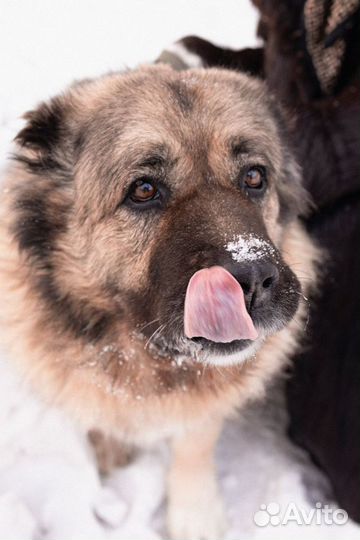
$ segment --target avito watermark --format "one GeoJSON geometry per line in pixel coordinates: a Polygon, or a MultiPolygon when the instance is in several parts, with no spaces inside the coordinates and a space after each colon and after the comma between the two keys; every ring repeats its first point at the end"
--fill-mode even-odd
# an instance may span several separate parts
{"type": "Polygon", "coordinates": [[[261,504],[259,509],[254,515],[254,522],[258,527],[286,525],[288,523],[297,523],[297,525],[344,525],[348,520],[348,515],[346,511],[342,509],[333,508],[327,504],[323,505],[320,502],[316,503],[315,508],[307,509],[299,507],[291,501],[283,510],[278,503],[272,502],[267,504],[261,504]]]}

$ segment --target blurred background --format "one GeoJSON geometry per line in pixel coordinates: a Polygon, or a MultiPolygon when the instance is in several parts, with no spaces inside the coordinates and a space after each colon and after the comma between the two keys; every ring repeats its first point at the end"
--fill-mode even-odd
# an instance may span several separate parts
{"type": "MultiPolygon", "coordinates": [[[[52,96],[74,80],[98,75],[111,70],[117,70],[155,60],[165,47],[186,35],[196,34],[217,43],[236,48],[257,44],[256,33],[257,12],[248,0],[227,0],[223,2],[216,0],[158,0],[154,1],[138,0],[47,0],[1,0],[0,5],[0,127],[9,129],[15,118],[34,106],[38,101],[52,96]]],[[[0,152],[6,150],[6,135],[2,132],[0,152]]]]}

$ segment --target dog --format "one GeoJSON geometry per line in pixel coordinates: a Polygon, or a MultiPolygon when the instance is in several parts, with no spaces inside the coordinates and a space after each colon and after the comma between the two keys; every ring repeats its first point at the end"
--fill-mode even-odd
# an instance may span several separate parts
{"type": "Polygon", "coordinates": [[[27,124],[16,137],[16,149],[6,175],[1,205],[1,294],[2,338],[17,366],[48,403],[63,407],[89,431],[99,429],[105,438],[141,447],[168,438],[173,455],[168,478],[168,529],[172,539],[219,539],[226,529],[225,513],[217,488],[213,453],[224,419],[248,402],[263,397],[267,382],[282,370],[299,344],[306,319],[308,294],[317,282],[319,252],[299,219],[310,203],[288,141],[285,114],[261,82],[246,75],[219,69],[191,69],[181,72],[160,64],[75,83],[70,89],[26,115],[27,124]]]}

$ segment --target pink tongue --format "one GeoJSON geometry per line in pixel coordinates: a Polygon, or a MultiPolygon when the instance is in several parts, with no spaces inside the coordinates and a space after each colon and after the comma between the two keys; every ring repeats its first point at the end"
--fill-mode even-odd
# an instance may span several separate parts
{"type": "Polygon", "coordinates": [[[221,267],[215,266],[196,272],[190,279],[187,289],[185,301],[184,320],[185,335],[189,338],[196,337],[202,337],[215,342],[228,342],[241,339],[256,339],[258,334],[246,309],[243,291],[240,284],[228,271],[221,267]]]}

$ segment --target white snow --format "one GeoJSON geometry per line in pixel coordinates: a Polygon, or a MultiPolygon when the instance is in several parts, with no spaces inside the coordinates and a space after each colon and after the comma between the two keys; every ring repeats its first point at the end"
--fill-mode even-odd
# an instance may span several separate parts
{"type": "MultiPolygon", "coordinates": [[[[0,540],[112,540],[155,540],[164,537],[165,477],[169,454],[165,444],[140,454],[132,464],[114,471],[105,481],[99,478],[91,448],[81,428],[62,412],[43,404],[14,371],[5,354],[0,353],[0,540]]],[[[256,13],[247,0],[228,0],[225,7],[219,0],[177,1],[109,0],[105,3],[92,0],[33,0],[29,2],[2,0],[0,7],[1,30],[0,35],[0,169],[4,167],[5,157],[11,150],[10,141],[23,124],[20,115],[38,102],[61,90],[75,78],[85,77],[155,59],[161,50],[184,35],[196,34],[234,48],[255,45],[256,13]]],[[[228,423],[219,443],[217,458],[221,486],[231,525],[227,540],[308,538],[312,540],[347,538],[359,538],[360,527],[350,522],[342,526],[270,526],[262,528],[254,525],[253,517],[263,503],[277,502],[283,510],[290,501],[305,509],[314,508],[317,501],[327,501],[323,494],[323,481],[302,452],[291,445],[284,435],[284,418],[278,418],[278,408],[267,404],[263,407],[255,407],[228,423]],[[303,478],[311,480],[311,489],[305,490],[303,478]]],[[[255,243],[243,245],[238,238],[230,248],[233,256],[250,256],[255,243]]]]}
{"type": "Polygon", "coordinates": [[[275,251],[271,244],[262,238],[252,233],[249,234],[239,235],[224,246],[226,250],[231,253],[233,260],[237,262],[248,261],[253,261],[268,256],[274,255],[275,251]]]}
{"type": "MultiPolygon", "coordinates": [[[[36,397],[14,371],[3,353],[0,363],[0,540],[64,540],[77,539],[156,540],[164,537],[165,479],[169,453],[165,442],[142,453],[128,466],[116,470],[105,480],[101,480],[97,472],[93,455],[84,433],[61,411],[48,407],[36,397]]],[[[270,402],[263,406],[253,406],[238,418],[228,422],[219,444],[217,458],[221,487],[231,527],[226,538],[232,540],[274,538],[308,538],[312,540],[346,538],[350,540],[358,537],[360,528],[351,522],[341,526],[298,526],[293,523],[282,526],[257,527],[252,519],[262,504],[277,502],[283,512],[290,501],[307,511],[315,507],[316,502],[327,502],[324,495],[326,484],[319,473],[311,466],[303,452],[293,447],[283,434],[284,420],[277,405],[270,402]]]]}

